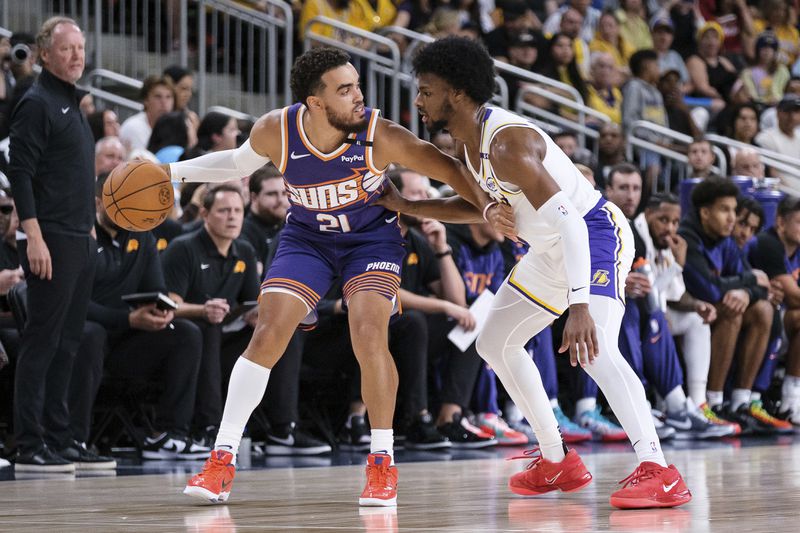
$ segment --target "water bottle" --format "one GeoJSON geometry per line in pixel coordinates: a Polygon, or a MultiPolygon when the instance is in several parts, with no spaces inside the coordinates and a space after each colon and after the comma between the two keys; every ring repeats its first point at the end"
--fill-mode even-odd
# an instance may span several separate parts
{"type": "Polygon", "coordinates": [[[651,290],[644,298],[645,307],[648,313],[652,313],[660,308],[659,301],[659,296],[655,287],[655,276],[649,262],[644,258],[640,258],[634,262],[633,271],[647,276],[651,286],[651,290]]]}

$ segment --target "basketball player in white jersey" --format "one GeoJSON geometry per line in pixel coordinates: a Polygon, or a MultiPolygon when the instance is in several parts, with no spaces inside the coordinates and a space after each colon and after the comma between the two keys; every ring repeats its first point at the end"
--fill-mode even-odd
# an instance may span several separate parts
{"type": "MultiPolygon", "coordinates": [[[[495,297],[491,313],[477,341],[478,352],[488,362],[535,430],[541,452],[523,472],[513,475],[508,486],[516,494],[537,495],[554,490],[577,491],[593,479],[575,451],[566,449],[536,366],[523,346],[569,308],[560,353],[569,352],[573,366],[580,364],[599,385],[632,442],[640,464],[611,497],[611,504],[621,508],[674,507],[688,502],[692,497],[677,469],[665,461],[641,383],[619,351],[617,341],[624,308],[624,284],[634,253],[633,235],[622,212],[593,189],[567,157],[541,129],[515,114],[487,104],[494,91],[494,62],[481,44],[462,38],[447,38],[427,45],[413,60],[420,90],[415,102],[426,126],[434,132],[446,128],[455,139],[474,180],[497,202],[513,206],[518,234],[531,248],[510,274],[495,297]]],[[[392,195],[385,200],[389,207],[420,216],[451,218],[443,201],[407,202],[392,195]]]]}

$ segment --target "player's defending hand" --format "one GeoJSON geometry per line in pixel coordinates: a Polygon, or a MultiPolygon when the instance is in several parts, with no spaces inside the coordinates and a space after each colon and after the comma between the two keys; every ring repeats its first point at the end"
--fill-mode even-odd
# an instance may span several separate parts
{"type": "Polygon", "coordinates": [[[494,205],[487,210],[486,215],[486,219],[493,228],[493,229],[512,241],[517,242],[518,238],[516,226],[516,222],[513,208],[509,205],[500,203],[494,205]]]}
{"type": "Polygon", "coordinates": [[[569,351],[570,357],[570,362],[573,367],[580,363],[582,368],[591,363],[599,356],[595,324],[590,314],[588,304],[572,304],[569,309],[569,314],[564,329],[562,343],[558,351],[562,353],[569,351]]]}
{"type": "Polygon", "coordinates": [[[386,179],[384,182],[384,187],[380,197],[375,202],[375,204],[380,205],[390,211],[404,212],[409,202],[401,194],[390,180],[386,179]]]}

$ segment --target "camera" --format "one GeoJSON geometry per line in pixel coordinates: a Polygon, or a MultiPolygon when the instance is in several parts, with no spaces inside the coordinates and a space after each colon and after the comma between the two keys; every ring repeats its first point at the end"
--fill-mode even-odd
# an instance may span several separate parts
{"type": "Polygon", "coordinates": [[[27,44],[22,43],[18,43],[11,49],[10,56],[12,62],[16,64],[21,64],[27,62],[32,52],[30,48],[27,44]]]}

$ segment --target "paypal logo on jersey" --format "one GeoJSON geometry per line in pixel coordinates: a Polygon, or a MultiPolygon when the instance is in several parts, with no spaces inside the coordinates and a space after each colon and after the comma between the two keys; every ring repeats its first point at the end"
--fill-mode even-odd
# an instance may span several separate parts
{"type": "Polygon", "coordinates": [[[364,156],[362,155],[355,154],[351,156],[344,155],[340,157],[342,162],[351,163],[358,161],[364,162],[364,156]]]}

